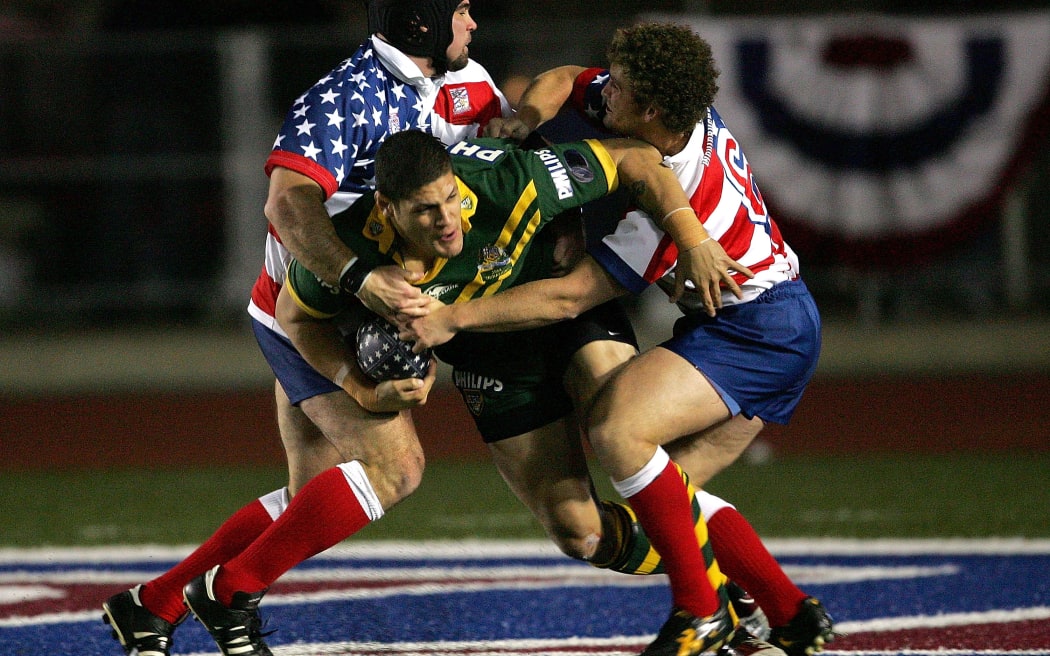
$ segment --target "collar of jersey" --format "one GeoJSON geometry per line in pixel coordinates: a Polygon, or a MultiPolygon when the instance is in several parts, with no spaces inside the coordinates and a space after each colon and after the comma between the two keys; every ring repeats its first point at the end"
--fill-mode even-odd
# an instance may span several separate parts
{"type": "Polygon", "coordinates": [[[395,47],[373,35],[371,39],[373,49],[379,61],[399,78],[421,91],[428,90],[435,90],[444,84],[444,76],[426,77],[416,63],[412,61],[409,57],[395,47]]]}

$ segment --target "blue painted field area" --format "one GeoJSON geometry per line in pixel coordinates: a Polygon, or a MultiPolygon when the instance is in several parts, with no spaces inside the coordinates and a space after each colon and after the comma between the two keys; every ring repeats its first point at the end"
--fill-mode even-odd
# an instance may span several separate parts
{"type": "MultiPolygon", "coordinates": [[[[571,561],[541,542],[410,543],[372,542],[334,549],[296,568],[273,586],[262,604],[275,654],[630,654],[639,652],[665,619],[670,602],[665,577],[631,577],[602,571],[571,561]]],[[[770,541],[771,549],[801,588],[824,601],[844,635],[829,647],[829,654],[1050,654],[1050,541],[770,541]]],[[[177,561],[188,548],[117,548],[0,550],[0,654],[122,654],[100,619],[100,603],[111,594],[149,579],[177,561]]],[[[217,653],[204,629],[190,620],[177,629],[173,654],[217,653]]]]}

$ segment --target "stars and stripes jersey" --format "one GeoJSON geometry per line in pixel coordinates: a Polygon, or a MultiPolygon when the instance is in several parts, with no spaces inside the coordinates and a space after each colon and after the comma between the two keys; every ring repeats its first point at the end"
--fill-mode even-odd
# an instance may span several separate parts
{"type": "MultiPolygon", "coordinates": [[[[329,215],[334,215],[374,188],[374,155],[387,135],[406,129],[419,129],[432,134],[448,145],[479,135],[489,120],[514,113],[486,70],[472,59],[463,70],[447,72],[442,78],[427,78],[412,60],[392,46],[374,37],[297,99],[288,112],[264,167],[268,176],[278,165],[305,175],[321,185],[329,215]]],[[[266,240],[264,264],[252,290],[248,313],[268,327],[282,333],[273,316],[276,300],[291,256],[270,224],[266,240]]]]}
{"type": "MultiPolygon", "coordinates": [[[[619,184],[615,163],[601,142],[589,140],[553,145],[540,150],[523,150],[504,140],[482,138],[450,146],[452,164],[462,201],[463,251],[450,259],[439,258],[422,279],[414,283],[425,293],[447,304],[489,295],[514,284],[549,276],[553,252],[548,240],[540,247],[536,238],[539,230],[558,214],[611,194],[619,184]]],[[[403,264],[399,237],[375,204],[374,195],[364,195],[345,211],[332,217],[338,236],[368,265],[403,264]]],[[[288,269],[287,286],[301,307],[317,318],[332,317],[356,303],[357,298],[322,282],[293,257],[288,269]]]]}
{"type": "MultiPolygon", "coordinates": [[[[730,257],[752,270],[756,277],[752,281],[739,274],[734,277],[744,290],[744,299],[738,299],[728,291],[723,294],[723,303],[727,305],[750,300],[779,282],[795,279],[799,276],[798,258],[784,240],[778,227],[770,215],[744,152],[715,109],[709,107],[703,120],[697,124],[683,150],[663,159],[675,172],[707,232],[718,241],[730,257]]],[[[591,247],[590,254],[627,289],[637,294],[655,282],[665,289],[672,288],[677,249],[670,237],[644,212],[631,208],[612,231],[591,247]]],[[[600,125],[605,115],[605,105],[601,92],[608,80],[608,70],[592,68],[582,72],[575,81],[570,103],[587,119],[600,125]]],[[[688,294],[681,304],[691,310],[703,307],[699,294],[688,294]]]]}

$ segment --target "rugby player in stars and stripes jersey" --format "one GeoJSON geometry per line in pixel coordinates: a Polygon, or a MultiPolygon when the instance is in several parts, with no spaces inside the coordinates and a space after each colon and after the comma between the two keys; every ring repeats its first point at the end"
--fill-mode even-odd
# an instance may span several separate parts
{"type": "MultiPolygon", "coordinates": [[[[731,506],[704,493],[691,494],[737,458],[768,422],[787,423],[816,367],[822,326],[816,304],[800,277],[799,262],[770,215],[740,144],[713,105],[719,73],[708,43],[684,25],[645,23],[618,30],[608,49],[609,69],[563,66],[538,76],[523,94],[516,119],[506,122],[514,131],[531,130],[554,117],[566,102],[610,132],[639,138],[658,148],[689,196],[689,204],[673,216],[658,217],[630,207],[614,229],[592,245],[587,256],[566,276],[523,284],[482,299],[432,308],[425,317],[402,317],[402,338],[416,340],[418,348],[434,347],[465,331],[520,330],[566,320],[612,299],[658,284],[682,310],[670,339],[638,356],[625,352],[621,368],[598,393],[587,417],[586,432],[602,467],[637,515],[671,580],[673,607],[669,618],[643,654],[682,656],[717,651],[724,642],[748,652],[782,649],[792,656],[805,656],[833,638],[831,618],[819,601],[801,591],[783,572],[747,521],[731,506]],[[706,532],[722,573],[754,595],[771,626],[770,645],[736,640],[726,601],[707,580],[705,561],[695,539],[706,532]],[[746,268],[732,271],[741,293],[735,293],[703,265],[715,244],[746,268]],[[707,235],[691,248],[679,248],[666,233],[668,220],[698,219],[707,235]],[[698,500],[707,522],[694,522],[689,507],[698,500]]],[[[497,136],[504,126],[497,120],[489,128],[497,136]]]]}
{"type": "MultiPolygon", "coordinates": [[[[470,0],[367,0],[370,36],[355,52],[296,99],[288,111],[264,167],[270,184],[264,211],[269,223],[261,272],[252,289],[248,311],[263,354],[275,371],[286,365],[285,354],[293,350],[273,314],[292,253],[334,287],[350,285],[406,312],[424,302],[420,293],[391,267],[370,277],[367,290],[361,290],[361,272],[352,267],[355,257],[335,235],[330,216],[345,209],[362,194],[373,192],[375,152],[389,134],[408,129],[423,130],[449,144],[477,135],[490,119],[511,115],[511,107],[484,67],[469,58],[469,44],[477,25],[470,13],[470,0]]],[[[329,446],[317,421],[332,420],[333,409],[321,406],[305,411],[297,402],[311,391],[275,385],[278,425],[288,462],[289,485],[258,498],[230,517],[209,539],[184,560],[160,576],[108,599],[103,605],[104,619],[125,652],[153,656],[169,655],[175,628],[187,615],[183,587],[242,552],[283,514],[293,496],[316,474],[316,462],[329,446]]],[[[227,622],[214,614],[198,613],[222,650],[246,656],[270,653],[259,630],[257,599],[238,599],[235,621],[227,622]]],[[[219,590],[219,602],[234,604],[228,590],[219,590]]],[[[421,390],[404,389],[408,403],[421,390]]]]}

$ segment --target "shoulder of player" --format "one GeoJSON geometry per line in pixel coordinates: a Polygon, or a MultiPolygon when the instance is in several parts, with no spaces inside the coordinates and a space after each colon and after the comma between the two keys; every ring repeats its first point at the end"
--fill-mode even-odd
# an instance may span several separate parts
{"type": "MultiPolygon", "coordinates": [[[[480,169],[490,169],[505,162],[508,158],[508,154],[524,153],[512,140],[488,137],[476,137],[450,144],[447,149],[450,154],[453,168],[455,172],[480,169]]],[[[520,161],[524,155],[513,155],[512,160],[520,161]]]]}
{"type": "MultiPolygon", "coordinates": [[[[332,222],[338,236],[349,245],[353,246],[355,242],[360,240],[372,215],[376,212],[374,193],[366,193],[361,196],[345,209],[331,216],[332,222]]],[[[377,233],[380,228],[376,228],[377,233]]]]}

